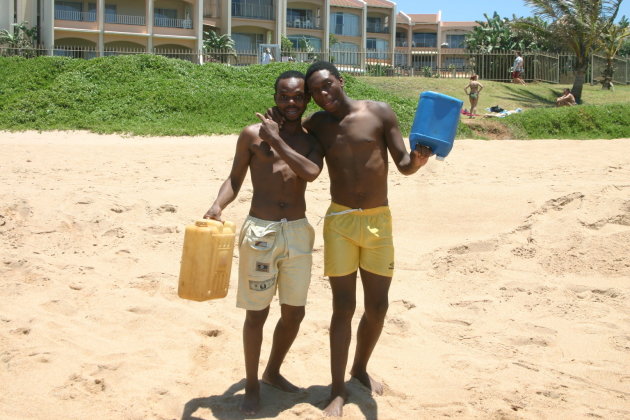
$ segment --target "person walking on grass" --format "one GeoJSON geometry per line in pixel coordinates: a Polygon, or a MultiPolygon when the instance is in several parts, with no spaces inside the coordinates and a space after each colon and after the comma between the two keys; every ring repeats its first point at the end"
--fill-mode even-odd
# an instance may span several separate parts
{"type": "Polygon", "coordinates": [[[515,54],[516,56],[513,64],[512,73],[512,82],[524,85],[527,83],[522,79],[522,75],[524,71],[524,60],[520,51],[516,51],[515,54]]]}
{"type": "Polygon", "coordinates": [[[388,152],[401,174],[410,175],[426,164],[432,153],[429,148],[422,146],[410,153],[406,150],[395,113],[387,103],[352,99],[344,92],[344,80],[335,66],[328,62],[321,61],[310,65],[306,74],[307,90],[321,110],[302,123],[317,139],[323,150],[330,178],[331,203],[324,221],[324,273],[330,280],[333,310],[330,326],[330,346],[332,385],[330,399],[324,410],[325,416],[341,416],[348,396],[345,383],[345,375],[351,338],[351,323],[356,305],[356,283],[358,270],[363,284],[365,311],[358,326],[356,350],[350,374],[374,393],[382,395],[383,385],[368,374],[367,365],[381,333],[388,307],[388,293],[394,270],[394,254],[391,213],[388,204],[388,152]]]}
{"type": "Polygon", "coordinates": [[[484,86],[477,80],[478,76],[475,74],[470,77],[470,81],[468,85],[464,89],[464,91],[469,98],[471,106],[470,111],[470,118],[474,117],[479,98],[479,95],[484,86]]]}
{"type": "Polygon", "coordinates": [[[250,210],[239,234],[239,279],[237,295],[237,306],[246,310],[243,333],[246,379],[245,393],[240,410],[247,415],[254,415],[260,409],[260,389],[258,370],[263,334],[263,327],[269,313],[271,300],[278,290],[281,315],[274,332],[270,357],[262,378],[263,382],[287,392],[296,392],[300,389],[280,375],[280,367],[297,334],[304,315],[308,288],[310,284],[314,230],[305,217],[305,192],[307,182],[313,181],[320,173],[324,163],[321,148],[315,139],[304,130],[300,120],[311,98],[306,92],[304,75],[296,71],[287,71],[276,79],[274,100],[284,122],[281,128],[273,121],[257,113],[260,123],[244,127],[238,138],[231,172],[220,188],[218,195],[204,217],[221,221],[222,211],[236,198],[249,168],[253,189],[250,210]]]}

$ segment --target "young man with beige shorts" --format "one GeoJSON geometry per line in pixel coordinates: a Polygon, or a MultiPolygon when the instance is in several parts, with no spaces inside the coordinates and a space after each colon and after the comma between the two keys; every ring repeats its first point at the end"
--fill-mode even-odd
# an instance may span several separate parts
{"type": "Polygon", "coordinates": [[[257,114],[262,123],[247,126],[239,135],[231,173],[222,185],[215,201],[204,217],[220,220],[223,209],[236,198],[248,170],[251,174],[253,193],[249,214],[243,225],[239,237],[239,280],[236,305],[247,310],[243,330],[243,337],[246,377],[245,395],[240,410],[247,415],[254,415],[260,409],[260,388],[258,372],[264,324],[268,315],[272,299],[277,291],[282,314],[275,328],[270,357],[262,378],[263,382],[287,392],[295,392],[300,390],[280,374],[280,367],[299,330],[304,315],[308,288],[310,283],[314,232],[305,215],[305,196],[306,184],[318,177],[323,165],[321,148],[314,138],[305,131],[301,124],[301,117],[311,99],[305,90],[304,74],[294,71],[289,71],[280,75],[276,81],[274,100],[284,119],[281,129],[274,121],[257,114]]]}

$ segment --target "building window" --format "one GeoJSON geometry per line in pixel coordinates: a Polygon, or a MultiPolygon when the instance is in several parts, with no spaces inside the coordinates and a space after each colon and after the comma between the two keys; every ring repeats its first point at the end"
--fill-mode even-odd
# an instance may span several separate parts
{"type": "Polygon", "coordinates": [[[366,48],[368,51],[367,58],[382,59],[384,60],[389,58],[389,41],[382,39],[368,38],[366,42],[366,48]]]}
{"type": "MultiPolygon", "coordinates": [[[[105,4],[105,14],[104,21],[107,23],[119,23],[117,20],[117,5],[111,5],[105,4]]],[[[96,3],[88,3],[88,12],[90,16],[96,16],[97,8],[96,3]]]]}
{"type": "Polygon", "coordinates": [[[368,15],[367,20],[367,26],[366,30],[367,32],[378,33],[386,33],[385,26],[382,18],[380,17],[369,17],[368,15]]]}
{"type": "Polygon", "coordinates": [[[231,37],[235,43],[235,48],[237,52],[250,52],[257,55],[258,47],[259,45],[264,43],[264,35],[262,34],[233,33],[231,37]]]}
{"type": "Polygon", "coordinates": [[[448,45],[448,48],[466,48],[465,39],[465,35],[461,34],[457,34],[459,35],[447,35],[446,37],[446,41],[448,45]]]}
{"type": "Polygon", "coordinates": [[[406,47],[408,46],[407,39],[407,33],[398,31],[396,33],[396,46],[399,47],[406,47]]]}
{"type": "Polygon", "coordinates": [[[354,36],[359,36],[360,34],[359,16],[352,14],[338,12],[336,13],[332,13],[330,19],[330,26],[332,31],[335,35],[354,36]]]}
{"type": "Polygon", "coordinates": [[[82,11],[82,2],[62,1],[55,1],[55,19],[79,21],[85,20],[82,11]]]}
{"type": "Polygon", "coordinates": [[[306,29],[314,28],[315,23],[313,17],[313,13],[311,10],[301,9],[295,9],[287,8],[287,26],[297,28],[308,28],[306,29]]]}
{"type": "Polygon", "coordinates": [[[359,49],[358,45],[352,43],[344,42],[339,42],[332,47],[331,56],[333,57],[335,64],[342,65],[344,64],[349,65],[357,65],[359,62],[359,49]]]}
{"type": "Polygon", "coordinates": [[[413,36],[412,47],[422,47],[437,48],[437,33],[414,33],[413,36]]]}
{"type": "Polygon", "coordinates": [[[292,43],[294,48],[300,49],[304,49],[304,41],[308,42],[308,44],[312,47],[314,51],[319,52],[322,48],[322,42],[320,38],[313,37],[308,35],[291,35],[287,37],[292,43]]]}
{"type": "Polygon", "coordinates": [[[232,0],[232,16],[236,17],[258,19],[271,20],[274,18],[273,11],[273,5],[272,0],[232,0]]]}

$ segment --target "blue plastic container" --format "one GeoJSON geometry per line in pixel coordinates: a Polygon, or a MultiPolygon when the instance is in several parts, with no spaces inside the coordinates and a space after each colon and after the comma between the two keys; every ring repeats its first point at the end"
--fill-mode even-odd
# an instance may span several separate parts
{"type": "Polygon", "coordinates": [[[443,160],[450,152],[452,148],[461,111],[463,105],[463,101],[443,94],[429,91],[420,94],[414,121],[409,138],[411,150],[415,150],[416,144],[419,144],[430,147],[438,160],[443,160]]]}

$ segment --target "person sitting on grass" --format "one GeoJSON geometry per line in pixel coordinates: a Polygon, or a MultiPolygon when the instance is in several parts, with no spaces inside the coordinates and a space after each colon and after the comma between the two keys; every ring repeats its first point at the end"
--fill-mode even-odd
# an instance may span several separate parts
{"type": "Polygon", "coordinates": [[[577,104],[575,100],[575,98],[571,92],[571,90],[567,88],[565,88],[563,92],[563,95],[557,98],[556,101],[556,107],[567,106],[572,106],[577,104]]]}

